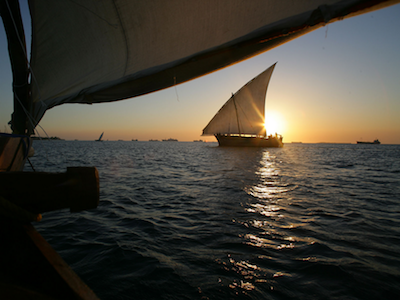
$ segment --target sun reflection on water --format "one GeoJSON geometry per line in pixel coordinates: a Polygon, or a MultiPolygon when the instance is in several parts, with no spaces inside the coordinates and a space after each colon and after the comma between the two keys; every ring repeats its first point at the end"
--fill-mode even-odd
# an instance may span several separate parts
{"type": "Polygon", "coordinates": [[[277,212],[279,212],[281,208],[280,207],[276,205],[258,204],[251,204],[251,207],[247,208],[247,212],[253,213],[257,213],[264,216],[269,217],[283,217],[283,215],[281,215],[277,212]]]}
{"type": "MultiPolygon", "coordinates": [[[[291,189],[281,179],[280,161],[267,150],[265,150],[259,163],[260,166],[255,173],[258,181],[246,189],[247,194],[251,197],[245,208],[247,215],[245,220],[234,221],[249,229],[248,233],[240,235],[246,245],[256,248],[260,250],[264,249],[270,251],[281,251],[293,249],[298,239],[285,233],[284,229],[292,226],[289,220],[285,220],[285,207],[280,205],[280,201],[285,198],[285,194],[291,189]]],[[[231,270],[242,276],[241,279],[230,283],[230,288],[243,293],[251,291],[255,289],[257,284],[262,284],[273,290],[276,278],[287,276],[292,276],[281,270],[266,269],[264,263],[272,259],[271,257],[262,259],[259,257],[253,261],[246,261],[230,257],[227,266],[229,265],[231,270]]]]}
{"type": "Polygon", "coordinates": [[[222,262],[226,271],[232,271],[240,275],[242,279],[237,279],[227,284],[228,287],[235,291],[236,295],[240,293],[244,294],[255,289],[255,283],[260,282],[268,282],[267,278],[263,278],[263,271],[256,265],[244,260],[236,260],[229,255],[228,254],[229,262],[222,262]]]}
{"type": "Polygon", "coordinates": [[[272,242],[267,238],[262,238],[253,234],[248,234],[244,236],[247,241],[246,244],[252,246],[262,248],[266,248],[270,247],[271,248],[275,248],[275,244],[272,242]]]}
{"type": "Polygon", "coordinates": [[[265,151],[260,162],[261,166],[255,173],[258,177],[259,181],[256,185],[252,186],[247,189],[247,193],[252,196],[258,199],[263,199],[270,200],[277,197],[282,193],[287,191],[287,187],[278,181],[280,173],[279,167],[277,164],[276,157],[270,154],[269,151],[265,151]]]}
{"type": "Polygon", "coordinates": [[[226,271],[235,273],[234,279],[230,278],[226,285],[237,294],[245,294],[250,293],[254,290],[274,290],[278,288],[280,283],[286,281],[288,277],[294,276],[284,266],[280,268],[282,255],[287,256],[288,251],[292,252],[297,248],[309,245],[312,241],[311,237],[295,235],[309,222],[303,217],[294,214],[290,203],[293,199],[289,196],[298,186],[288,183],[285,179],[282,163],[274,154],[273,150],[268,149],[263,152],[258,167],[254,172],[255,177],[245,190],[248,196],[243,209],[245,213],[242,217],[231,221],[242,226],[239,236],[248,250],[242,254],[236,253],[228,256],[228,260],[222,262],[226,271]]]}

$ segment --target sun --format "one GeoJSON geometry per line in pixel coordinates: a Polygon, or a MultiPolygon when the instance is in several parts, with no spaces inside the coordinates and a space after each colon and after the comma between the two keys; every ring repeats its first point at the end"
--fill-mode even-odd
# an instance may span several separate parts
{"type": "Polygon", "coordinates": [[[285,130],[284,118],[278,113],[274,111],[271,111],[266,113],[265,118],[265,123],[264,125],[266,129],[267,135],[271,135],[270,134],[274,135],[275,133],[279,134],[283,134],[284,128],[285,130]]]}

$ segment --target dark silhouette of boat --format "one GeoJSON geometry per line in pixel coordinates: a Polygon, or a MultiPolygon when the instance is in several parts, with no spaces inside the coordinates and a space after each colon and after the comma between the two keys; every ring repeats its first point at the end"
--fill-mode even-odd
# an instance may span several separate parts
{"type": "Polygon", "coordinates": [[[274,64],[256,77],[250,81],[237,92],[227,101],[203,130],[203,135],[214,135],[218,141],[219,146],[244,147],[283,147],[282,136],[277,134],[267,136],[265,125],[265,98],[268,86],[271,76],[276,64],[274,64]]]}
{"type": "Polygon", "coordinates": [[[379,140],[377,139],[372,142],[366,141],[357,141],[357,144],[381,144],[379,140]]]}
{"type": "Polygon", "coordinates": [[[102,141],[102,139],[104,132],[103,132],[97,140],[94,140],[100,142],[102,141]]]}

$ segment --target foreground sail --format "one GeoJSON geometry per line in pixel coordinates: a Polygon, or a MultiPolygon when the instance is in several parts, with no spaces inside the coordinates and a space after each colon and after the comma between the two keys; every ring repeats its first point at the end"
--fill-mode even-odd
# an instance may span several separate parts
{"type": "Polygon", "coordinates": [[[265,99],[266,93],[271,76],[276,64],[274,64],[266,70],[250,81],[228,100],[203,130],[203,135],[215,135],[218,141],[220,146],[277,147],[283,147],[282,136],[277,135],[266,137],[265,122],[265,99]]]}
{"type": "Polygon", "coordinates": [[[301,1],[255,0],[249,1],[213,0],[191,1],[182,0],[154,1],[105,0],[99,1],[64,1],[42,0],[29,2],[32,19],[32,40],[30,68],[32,72],[31,103],[26,108],[31,111],[33,127],[39,122],[46,110],[64,103],[95,103],[117,101],[163,89],[198,77],[268,50],[334,21],[399,2],[383,0],[319,0],[301,1]]]}

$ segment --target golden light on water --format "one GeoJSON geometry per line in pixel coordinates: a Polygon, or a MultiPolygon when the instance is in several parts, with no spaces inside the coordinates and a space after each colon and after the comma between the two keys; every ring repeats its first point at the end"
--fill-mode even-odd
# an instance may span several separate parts
{"type": "MultiPolygon", "coordinates": [[[[275,152],[268,149],[263,151],[258,167],[254,171],[257,179],[245,189],[251,199],[245,208],[247,214],[245,220],[231,220],[240,224],[247,228],[247,232],[240,235],[246,245],[258,249],[264,249],[270,253],[277,253],[283,251],[289,251],[295,248],[298,243],[309,243],[308,238],[299,238],[292,235],[289,229],[296,227],[302,226],[301,221],[294,225],[292,218],[287,215],[287,205],[280,205],[281,201],[285,202],[286,197],[285,194],[295,187],[291,187],[286,183],[281,180],[281,162],[277,157],[275,152]]],[[[281,270],[273,268],[268,269],[260,260],[265,262],[276,259],[274,257],[266,256],[259,257],[259,260],[247,260],[240,257],[228,255],[228,261],[222,263],[225,270],[236,272],[239,278],[229,282],[228,286],[238,294],[240,293],[245,294],[257,288],[257,286],[268,286],[272,291],[277,279],[281,277],[291,277],[292,275],[281,270]]]]}
{"type": "Polygon", "coordinates": [[[279,134],[283,134],[283,133],[285,129],[285,121],[282,115],[277,112],[273,111],[270,111],[265,114],[265,123],[264,125],[266,129],[268,135],[272,134],[273,136],[275,133],[279,134]]]}

